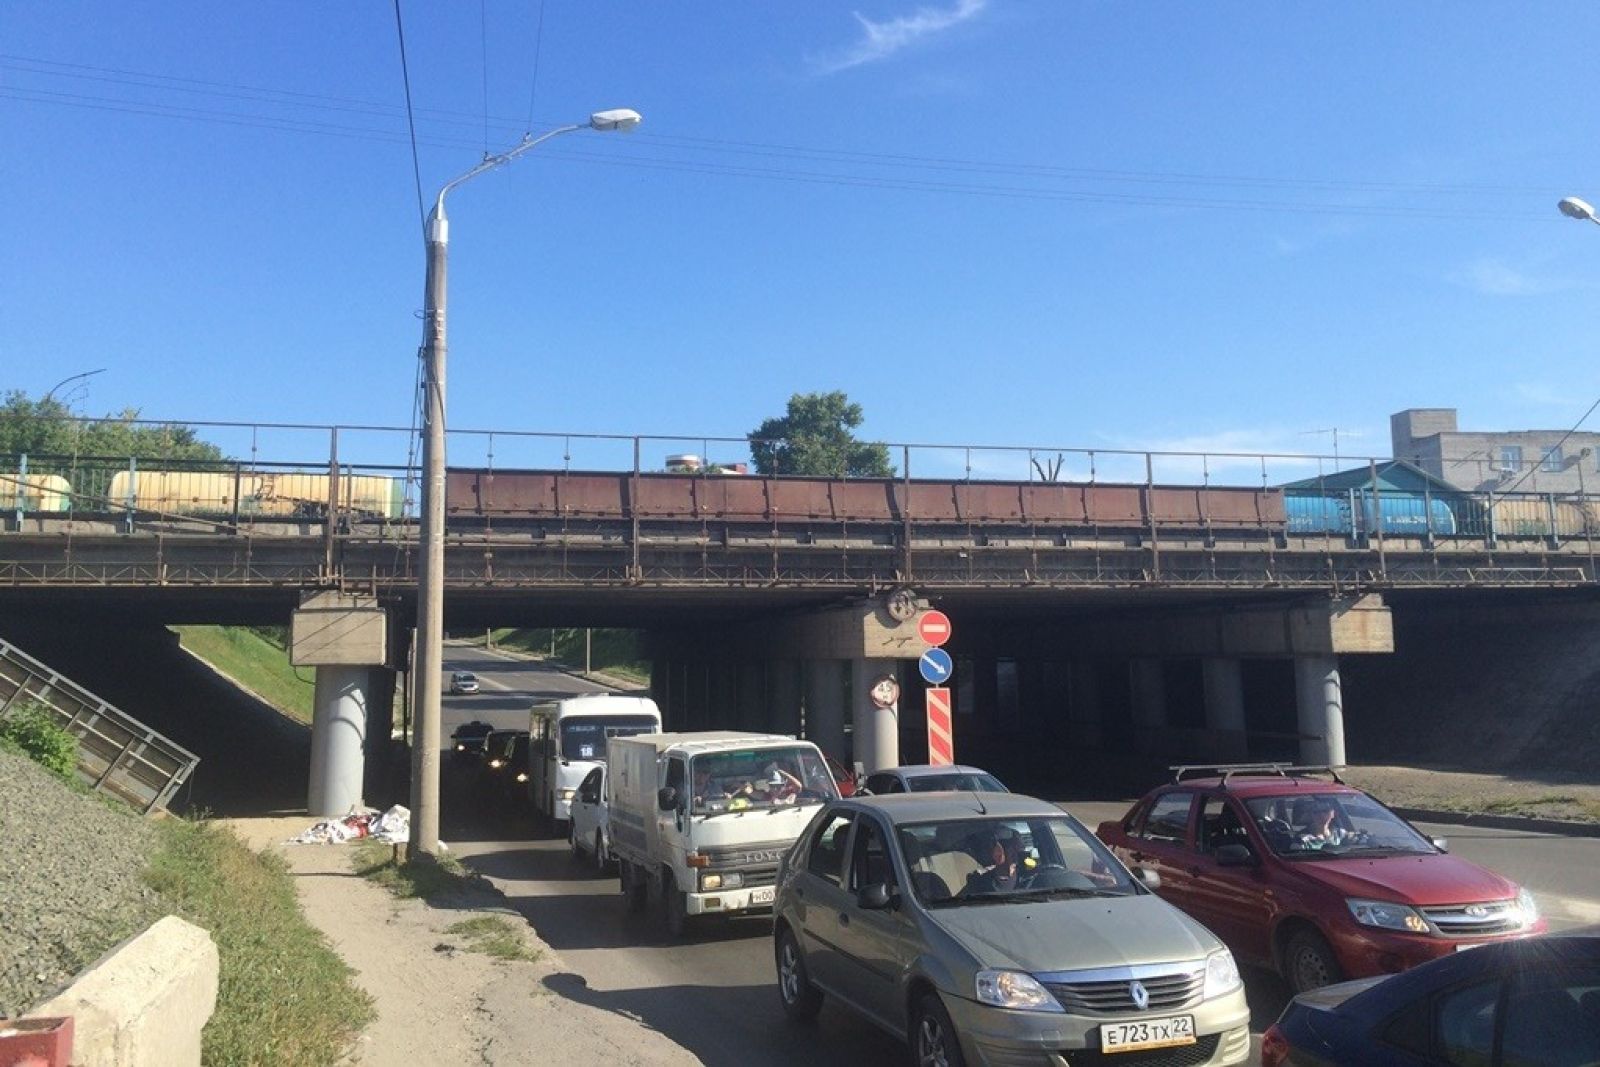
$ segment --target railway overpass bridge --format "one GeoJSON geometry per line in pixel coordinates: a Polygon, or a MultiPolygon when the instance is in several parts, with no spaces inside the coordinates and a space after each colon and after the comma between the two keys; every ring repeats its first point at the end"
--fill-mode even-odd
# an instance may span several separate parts
{"type": "MultiPolygon", "coordinates": [[[[1312,762],[1344,761],[1343,664],[1395,652],[1396,615],[1588,609],[1598,585],[1588,501],[1517,501],[1517,515],[1548,514],[1549,523],[1511,527],[1493,518],[1505,500],[1426,500],[1342,491],[1314,499],[1315,510],[1269,485],[1163,484],[1147,454],[1143,482],[781,478],[644,471],[636,438],[631,470],[452,468],[447,484],[446,626],[457,631],[488,626],[619,626],[646,630],[654,663],[652,688],[670,723],[683,729],[714,725],[801,732],[871,768],[922,755],[919,644],[890,606],[895,597],[941,608],[955,621],[957,725],[962,753],[1126,748],[1165,758],[1299,757],[1312,762]],[[868,683],[888,673],[900,679],[906,716],[871,703],[868,683]]],[[[0,532],[0,615],[16,620],[96,614],[153,622],[295,624],[298,662],[319,665],[319,715],[387,738],[395,673],[407,663],[418,566],[417,528],[410,507],[382,503],[405,468],[342,463],[334,453],[325,463],[132,467],[88,494],[69,484],[53,507],[37,472],[61,468],[34,456],[0,532]],[[276,479],[276,498],[258,490],[263,469],[276,479]]]]}

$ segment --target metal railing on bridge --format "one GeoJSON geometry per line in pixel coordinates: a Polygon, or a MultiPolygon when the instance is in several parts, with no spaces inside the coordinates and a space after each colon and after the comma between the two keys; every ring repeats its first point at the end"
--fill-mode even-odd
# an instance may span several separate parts
{"type": "MultiPolygon", "coordinates": [[[[1386,573],[1385,549],[1541,554],[1562,549],[1561,570],[1591,576],[1600,508],[1587,491],[1540,491],[1540,468],[1497,472],[1480,484],[1529,491],[1459,490],[1434,477],[1415,490],[1392,489],[1378,479],[1386,459],[1299,454],[882,443],[876,446],[890,476],[832,478],[751,472],[753,458],[778,456],[790,442],[689,435],[621,435],[463,429],[449,432],[452,495],[448,521],[468,537],[486,526],[619,521],[634,546],[648,533],[640,523],[716,523],[750,529],[790,522],[882,527],[909,555],[921,530],[977,529],[1127,536],[1129,545],[1155,554],[1166,540],[1211,544],[1215,537],[1265,540],[1281,551],[1337,550],[1374,553],[1379,574],[1386,573]]],[[[65,532],[184,534],[322,535],[331,570],[335,540],[347,531],[403,545],[415,540],[417,456],[415,432],[403,427],[197,422],[182,425],[216,444],[223,458],[199,460],[170,457],[0,456],[0,513],[14,531],[66,519],[65,532]]]]}
{"type": "Polygon", "coordinates": [[[29,706],[40,708],[78,740],[78,774],[93,789],[115,796],[147,814],[164,808],[198,763],[197,756],[7,642],[0,640],[0,720],[29,706]]]}

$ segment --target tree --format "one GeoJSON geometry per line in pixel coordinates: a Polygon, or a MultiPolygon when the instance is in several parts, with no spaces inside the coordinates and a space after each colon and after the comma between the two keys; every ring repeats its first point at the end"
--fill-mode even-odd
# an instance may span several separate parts
{"type": "Polygon", "coordinates": [[[795,394],[789,399],[785,416],[768,419],[749,434],[752,455],[759,474],[807,475],[830,477],[893,477],[895,473],[886,445],[859,441],[852,432],[864,419],[861,405],[851,402],[843,391],[824,393],[795,394]]]}
{"type": "Polygon", "coordinates": [[[193,429],[177,424],[137,425],[139,411],[126,408],[118,415],[92,421],[78,419],[62,402],[50,397],[33,402],[22,391],[9,391],[0,405],[0,455],[73,456],[119,459],[134,457],[145,459],[217,461],[224,458],[222,451],[214,444],[200,440],[193,429]]]}

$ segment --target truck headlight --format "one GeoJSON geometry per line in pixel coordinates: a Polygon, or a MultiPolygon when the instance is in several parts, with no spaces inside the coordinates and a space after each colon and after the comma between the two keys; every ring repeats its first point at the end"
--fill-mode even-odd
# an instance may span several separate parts
{"type": "Polygon", "coordinates": [[[1033,976],[1022,972],[1001,970],[981,970],[976,977],[976,999],[984,1004],[1009,1009],[1060,1013],[1065,1010],[1033,976]]]}
{"type": "Polygon", "coordinates": [[[1225,949],[1210,955],[1206,962],[1206,971],[1202,999],[1210,999],[1224,995],[1234,991],[1242,984],[1240,975],[1235,962],[1230,952],[1225,949]]]}
{"type": "Polygon", "coordinates": [[[557,790],[557,796],[559,801],[569,801],[574,797],[576,790],[572,788],[563,788],[557,790]]]}
{"type": "Polygon", "coordinates": [[[1523,926],[1531,926],[1539,919],[1539,912],[1536,900],[1526,887],[1520,889],[1516,901],[1516,908],[1520,916],[1520,920],[1523,926]]]}
{"type": "Polygon", "coordinates": [[[516,776],[516,780],[520,783],[524,783],[528,781],[528,774],[525,772],[519,772],[516,776]]]}
{"type": "Polygon", "coordinates": [[[1418,912],[1409,906],[1386,902],[1352,898],[1345,901],[1352,915],[1358,923],[1368,926],[1426,935],[1431,932],[1429,925],[1418,912]]]}
{"type": "Polygon", "coordinates": [[[505,765],[505,761],[498,758],[494,758],[489,761],[489,767],[497,769],[505,765]]]}

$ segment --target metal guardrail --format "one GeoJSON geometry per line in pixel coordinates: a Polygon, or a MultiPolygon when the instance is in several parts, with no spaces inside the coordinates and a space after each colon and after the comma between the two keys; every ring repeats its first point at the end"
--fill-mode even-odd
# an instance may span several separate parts
{"type": "Polygon", "coordinates": [[[0,720],[30,704],[43,708],[78,739],[78,774],[93,789],[113,795],[146,814],[163,809],[199,763],[197,756],[7,642],[0,640],[0,720]]]}

